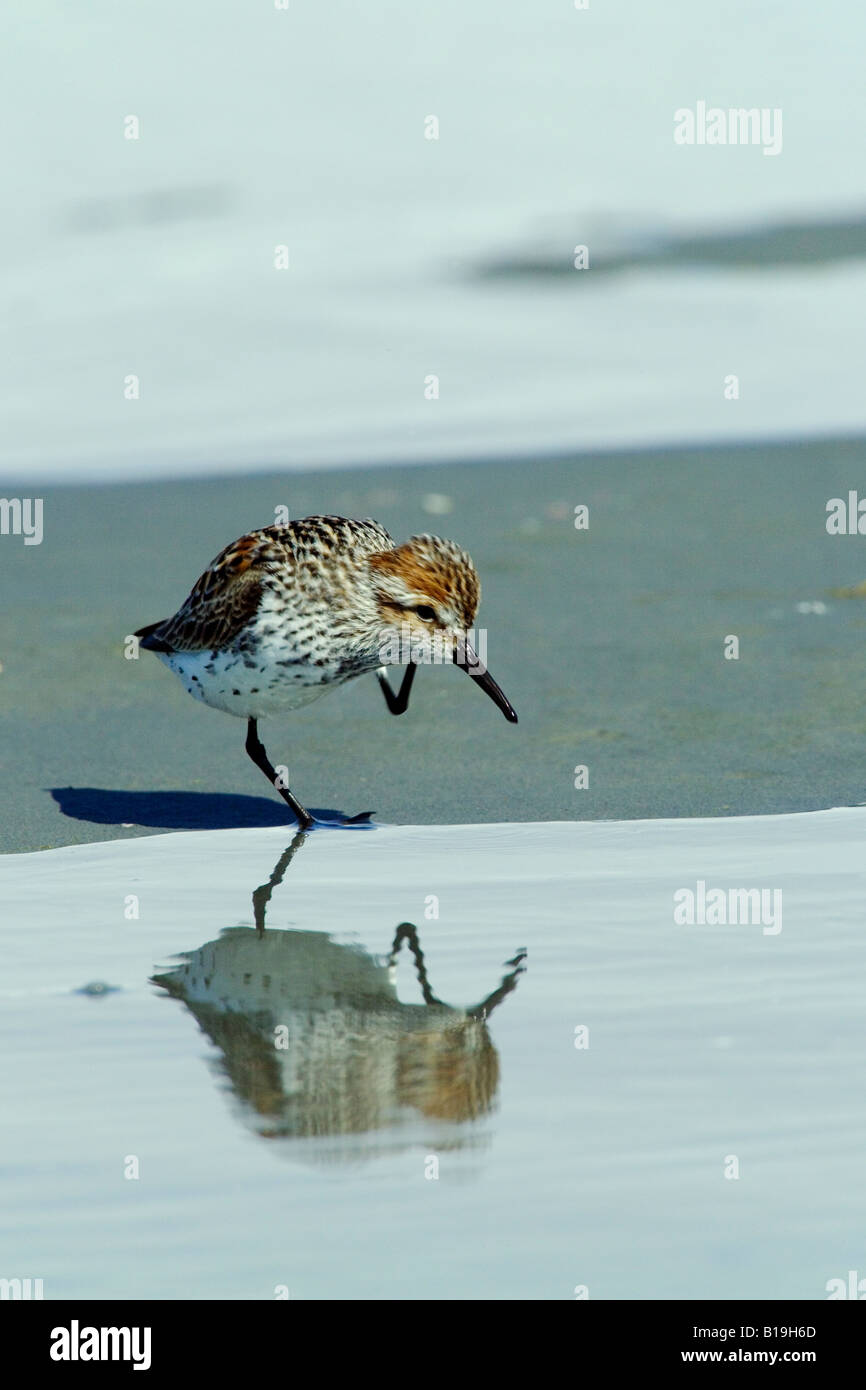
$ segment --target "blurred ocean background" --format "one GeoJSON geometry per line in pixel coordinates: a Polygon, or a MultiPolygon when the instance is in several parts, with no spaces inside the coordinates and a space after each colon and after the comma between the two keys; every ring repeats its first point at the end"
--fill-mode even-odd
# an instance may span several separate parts
{"type": "Polygon", "coordinates": [[[866,423],[862,370],[866,308],[866,126],[861,115],[865,13],[850,4],[735,0],[713,8],[689,0],[566,3],[441,0],[434,7],[294,0],[282,11],[269,0],[153,0],[141,7],[91,0],[85,10],[7,0],[0,31],[10,62],[3,81],[4,217],[2,224],[0,458],[6,477],[79,481],[374,462],[467,459],[640,444],[860,433],[866,423]],[[707,105],[782,110],[782,149],[674,144],[674,111],[707,105]],[[726,375],[739,376],[740,399],[724,399],[726,375]],[[589,269],[573,269],[574,246],[588,247],[589,269]],[[140,400],[124,399],[124,379],[139,377],[140,400]],[[288,246],[289,269],[274,269],[275,246],[288,246]],[[141,123],[138,140],[123,138],[129,115],[141,123]],[[439,399],[424,397],[427,377],[439,377],[439,399]],[[429,116],[439,120],[439,139],[424,138],[429,116]]]}

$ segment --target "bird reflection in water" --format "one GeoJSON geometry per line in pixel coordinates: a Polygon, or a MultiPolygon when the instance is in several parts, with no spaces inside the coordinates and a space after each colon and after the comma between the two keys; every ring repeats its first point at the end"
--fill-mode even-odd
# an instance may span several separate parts
{"type": "Polygon", "coordinates": [[[221,1054],[215,1065],[239,1101],[245,1121],[263,1138],[319,1141],[314,1157],[323,1161],[368,1156],[429,1138],[432,1122],[440,1150],[478,1142],[469,1125],[492,1111],[499,1083],[499,1060],[487,1026],[490,1015],[515,988],[524,968],[525,948],[507,962],[509,969],[496,988],[476,1006],[454,1007],[438,998],[430,985],[417,928],[407,921],[397,926],[388,958],[374,957],[358,945],[339,943],[322,931],[264,929],[268,901],[307,836],[300,830],[281,857],[269,879],[252,893],[255,928],[233,927],[193,952],[183,954],[177,967],[153,977],[153,983],[184,1003],[221,1054]],[[396,962],[405,943],[411,954],[424,1003],[402,1004],[395,989],[396,962]]]}

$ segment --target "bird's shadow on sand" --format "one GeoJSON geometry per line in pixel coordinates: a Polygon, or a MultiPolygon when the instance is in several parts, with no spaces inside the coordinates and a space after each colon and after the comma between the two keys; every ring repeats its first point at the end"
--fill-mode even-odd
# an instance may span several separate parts
{"type": "MultiPolygon", "coordinates": [[[[79,787],[49,789],[61,812],[72,818],[98,824],[121,826],[128,825],[179,830],[224,829],[252,827],[293,826],[295,822],[288,808],[265,798],[247,795],[180,791],[134,791],[79,787]]],[[[339,820],[341,813],[332,809],[310,808],[312,816],[323,821],[339,820]]]]}

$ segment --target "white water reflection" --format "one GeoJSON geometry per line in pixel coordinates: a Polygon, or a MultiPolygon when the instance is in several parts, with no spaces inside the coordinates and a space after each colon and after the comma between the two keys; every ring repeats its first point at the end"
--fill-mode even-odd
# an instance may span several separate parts
{"type": "Polygon", "coordinates": [[[865,807],[812,814],[728,819],[377,828],[368,832],[313,832],[280,875],[287,837],[284,828],[170,834],[0,858],[0,1024],[8,1065],[0,1070],[3,1276],[42,1277],[47,1297],[271,1298],[281,1284],[296,1298],[572,1298],[575,1285],[588,1284],[591,1298],[824,1298],[826,1282],[856,1267],[866,1225],[861,1159],[866,1138],[862,993],[865,807]],[[769,886],[784,894],[784,929],[772,937],[753,924],[676,923],[674,894],[701,881],[714,888],[769,886]],[[290,1048],[270,1049],[271,1029],[287,1025],[290,1048]],[[402,925],[395,988],[390,958],[402,925]],[[174,996],[150,981],[171,976],[174,996]],[[141,1176],[124,1178],[132,1154],[141,1176]]]}
{"type": "Polygon", "coordinates": [[[415,1142],[414,1122],[420,1117],[454,1126],[439,1138],[451,1149],[478,1142],[479,1134],[464,1127],[493,1109],[499,1081],[499,1060],[487,1026],[490,1013],[515,988],[526,953],[520,950],[496,990],[475,1005],[461,1009],[445,1003],[432,991],[417,927],[407,921],[398,925],[388,958],[375,957],[358,945],[339,942],[319,931],[266,929],[265,906],[308,836],[301,832],[280,858],[269,880],[252,894],[256,928],[233,927],[185,956],[176,968],[154,976],[154,982],[185,1004],[220,1053],[214,1069],[228,1082],[246,1123],[262,1138],[338,1140],[306,1150],[316,1162],[367,1157],[415,1142]],[[404,943],[411,952],[422,996],[421,1003],[401,1003],[396,990],[396,964],[404,943]]]}

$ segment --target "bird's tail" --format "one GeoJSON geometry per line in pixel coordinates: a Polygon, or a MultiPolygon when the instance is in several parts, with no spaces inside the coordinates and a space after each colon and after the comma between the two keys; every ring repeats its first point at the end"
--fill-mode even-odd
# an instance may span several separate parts
{"type": "Polygon", "coordinates": [[[173,649],[158,634],[163,625],[165,620],[160,620],[159,622],[146,626],[137,631],[134,635],[139,638],[139,644],[143,649],[159,652],[169,652],[173,649]]]}

